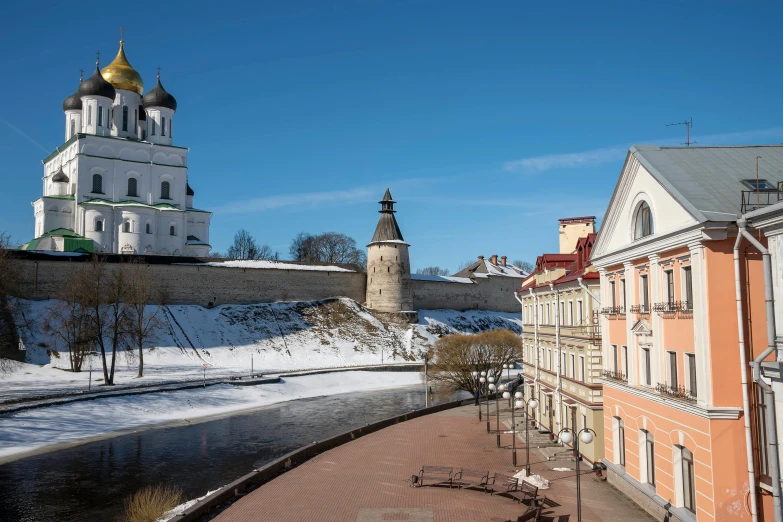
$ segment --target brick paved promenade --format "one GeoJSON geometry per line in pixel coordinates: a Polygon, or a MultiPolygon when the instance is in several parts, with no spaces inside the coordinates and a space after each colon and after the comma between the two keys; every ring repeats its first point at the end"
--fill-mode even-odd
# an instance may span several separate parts
{"type": "MultiPolygon", "coordinates": [[[[526,463],[524,449],[518,452],[517,469],[511,467],[511,450],[496,447],[496,437],[486,433],[486,422],[478,422],[476,406],[464,406],[398,424],[361,438],[322,454],[251,492],[214,519],[220,522],[278,521],[302,521],[369,522],[393,520],[418,522],[443,521],[489,521],[494,518],[516,520],[526,507],[509,499],[477,491],[427,487],[409,488],[409,477],[417,472],[423,464],[473,468],[512,475],[526,463]]],[[[589,470],[582,475],[582,517],[584,521],[624,521],[645,522],[654,520],[606,482],[598,482],[589,470]]],[[[547,514],[571,514],[571,521],[576,521],[575,472],[551,471],[555,467],[574,468],[574,461],[548,461],[539,450],[531,449],[533,471],[552,481],[550,489],[539,491],[560,505],[546,509],[547,514]]],[[[510,447],[512,435],[504,434],[500,444],[510,447]]],[[[523,448],[524,431],[517,445],[523,448]]]]}

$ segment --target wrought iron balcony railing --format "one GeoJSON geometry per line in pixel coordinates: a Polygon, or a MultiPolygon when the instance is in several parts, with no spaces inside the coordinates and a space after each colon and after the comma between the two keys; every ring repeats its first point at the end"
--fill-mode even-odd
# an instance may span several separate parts
{"type": "Polygon", "coordinates": [[[630,309],[631,313],[644,314],[649,314],[650,312],[650,308],[649,304],[647,305],[642,304],[638,305],[632,305],[630,309]]]}
{"type": "Polygon", "coordinates": [[[656,386],[656,391],[661,394],[674,398],[691,402],[695,402],[697,400],[696,396],[692,395],[684,386],[674,387],[670,386],[666,383],[658,383],[656,386]]]}
{"type": "Polygon", "coordinates": [[[693,308],[692,302],[688,301],[666,301],[668,302],[655,303],[653,306],[653,311],[661,313],[688,313],[692,312],[693,308]]]}
{"type": "Polygon", "coordinates": [[[607,379],[614,380],[620,382],[627,383],[628,381],[627,375],[623,373],[611,370],[604,369],[602,372],[602,376],[607,379]]]}
{"type": "Polygon", "coordinates": [[[624,307],[618,306],[614,306],[616,307],[605,307],[601,309],[600,313],[604,315],[616,315],[624,313],[624,307]]]}

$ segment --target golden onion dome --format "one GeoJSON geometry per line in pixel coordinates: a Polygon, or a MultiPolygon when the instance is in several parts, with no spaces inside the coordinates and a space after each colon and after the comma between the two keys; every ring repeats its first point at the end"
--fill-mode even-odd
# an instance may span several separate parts
{"type": "Polygon", "coordinates": [[[128,61],[124,51],[124,42],[120,39],[120,47],[116,56],[112,62],[101,70],[101,75],[117,89],[123,89],[135,92],[141,95],[144,89],[143,81],[139,73],[132,67],[128,61]]]}

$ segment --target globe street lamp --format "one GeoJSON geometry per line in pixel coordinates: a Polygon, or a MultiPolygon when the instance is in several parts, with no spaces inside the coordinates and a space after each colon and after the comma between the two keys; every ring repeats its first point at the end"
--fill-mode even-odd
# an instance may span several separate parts
{"type": "Polygon", "coordinates": [[[487,380],[488,384],[487,389],[487,397],[486,404],[487,412],[486,410],[487,422],[487,433],[491,432],[490,428],[489,401],[489,394],[491,389],[494,389],[495,385],[494,384],[494,378],[487,376],[487,380]]]}
{"type": "MultiPolygon", "coordinates": [[[[526,476],[530,476],[529,440],[529,430],[527,410],[530,408],[535,409],[539,402],[534,398],[524,400],[522,392],[515,392],[514,395],[515,400],[514,407],[512,407],[512,424],[513,446],[513,455],[512,462],[515,467],[517,465],[516,458],[516,447],[515,443],[516,439],[515,409],[518,408],[525,407],[525,426],[526,466],[526,476]]],[[[507,391],[505,391],[503,397],[509,399],[511,398],[511,393],[507,391]]]]}
{"type": "Polygon", "coordinates": [[[577,510],[577,522],[581,522],[581,496],[580,473],[580,466],[581,456],[579,452],[579,442],[586,444],[590,444],[597,435],[591,428],[584,428],[576,432],[570,428],[563,428],[557,435],[559,439],[566,444],[570,444],[573,442],[576,455],[576,488],[577,510]]]}
{"type": "Polygon", "coordinates": [[[481,420],[481,410],[479,402],[479,394],[478,375],[479,375],[478,371],[474,371],[470,373],[473,377],[473,385],[475,393],[475,405],[480,407],[478,409],[479,415],[479,420],[481,420]]]}
{"type": "MultiPolygon", "coordinates": [[[[486,372],[482,371],[479,378],[479,385],[478,392],[480,397],[481,390],[484,388],[484,384],[486,381],[486,376],[485,378],[486,372]]],[[[479,420],[483,419],[482,418],[481,407],[479,403],[479,420]]]]}
{"type": "MultiPolygon", "coordinates": [[[[511,364],[505,364],[504,363],[503,368],[507,370],[507,381],[510,382],[510,372],[511,364]]],[[[509,398],[509,407],[511,407],[511,401],[509,398]]],[[[505,399],[505,395],[504,393],[504,397],[505,399]]]]}

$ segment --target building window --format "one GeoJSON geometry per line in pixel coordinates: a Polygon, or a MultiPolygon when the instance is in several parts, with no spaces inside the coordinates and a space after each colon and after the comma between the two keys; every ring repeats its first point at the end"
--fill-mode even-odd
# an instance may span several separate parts
{"type": "Polygon", "coordinates": [[[570,377],[575,379],[576,377],[576,367],[575,356],[574,354],[570,354],[571,364],[571,372],[570,377]]]}
{"type": "Polygon", "coordinates": [[[97,117],[97,126],[100,127],[102,126],[103,116],[103,112],[102,107],[98,106],[97,117]]]}
{"type": "Polygon", "coordinates": [[[559,313],[557,318],[557,322],[558,326],[562,326],[565,322],[565,302],[560,301],[559,306],[559,313]]]}
{"type": "Polygon", "coordinates": [[[753,191],[762,190],[771,190],[775,189],[775,186],[771,184],[768,180],[764,179],[758,179],[760,180],[752,179],[747,179],[741,181],[753,191]]]}
{"type": "Polygon", "coordinates": [[[92,193],[102,194],[103,193],[102,186],[102,176],[99,174],[94,174],[92,177],[92,193]]]}
{"type": "Polygon", "coordinates": [[[75,133],[75,120],[73,119],[71,119],[70,124],[70,130],[69,139],[71,136],[72,138],[75,133]]]}
{"type": "Polygon", "coordinates": [[[610,296],[611,306],[613,309],[616,308],[616,294],[615,281],[613,280],[611,281],[610,282],[610,296]]]}
{"type": "Polygon", "coordinates": [[[612,369],[616,374],[619,370],[617,369],[619,368],[618,359],[618,352],[617,345],[611,345],[613,366],[612,369]]]}
{"type": "Polygon", "coordinates": [[[130,233],[131,231],[131,224],[129,221],[125,221],[123,224],[123,232],[126,233],[130,233]]]}
{"type": "Polygon", "coordinates": [[[686,310],[693,310],[693,298],[692,275],[692,271],[690,266],[688,266],[683,268],[682,274],[683,273],[684,293],[683,297],[685,302],[685,306],[686,310]]]}
{"type": "Polygon", "coordinates": [[[173,137],[172,128],[172,124],[173,120],[170,119],[169,122],[169,137],[171,138],[173,137]]]}
{"type": "Polygon", "coordinates": [[[649,298],[648,275],[644,274],[640,276],[640,297],[642,309],[641,312],[649,312],[649,298]]]}
{"type": "Polygon", "coordinates": [[[642,202],[637,209],[635,218],[634,229],[634,239],[639,239],[653,234],[653,221],[650,208],[646,202],[642,202]]]}
{"type": "Polygon", "coordinates": [[[695,354],[689,353],[685,354],[688,370],[688,390],[691,396],[697,397],[697,386],[696,369],[696,365],[695,354]]]}
{"type": "Polygon", "coordinates": [[[577,300],[577,308],[578,316],[577,314],[578,324],[582,325],[584,321],[583,308],[583,303],[580,299],[578,302],[577,300]]]}
{"type": "Polygon", "coordinates": [[[569,301],[568,304],[568,310],[569,308],[568,316],[569,324],[573,326],[574,324],[574,316],[573,301],[569,301]]]}
{"type": "Polygon", "coordinates": [[[770,475],[769,471],[768,450],[766,424],[767,422],[766,408],[763,389],[759,385],[754,385],[756,392],[756,424],[757,446],[759,454],[760,470],[760,474],[767,477],[770,475]]]}
{"type": "Polygon", "coordinates": [[[580,376],[582,381],[584,382],[586,381],[585,364],[585,358],[584,356],[580,356],[580,376]]]}
{"type": "Polygon", "coordinates": [[[649,348],[641,348],[642,352],[644,368],[645,376],[644,374],[645,383],[648,387],[652,385],[651,372],[651,354],[649,348]]]}
{"type": "Polygon", "coordinates": [[[621,279],[620,282],[621,299],[622,307],[622,312],[626,312],[626,288],[625,279],[621,279]]]}
{"type": "Polygon", "coordinates": [[[648,431],[642,430],[645,437],[646,468],[647,478],[647,483],[654,486],[655,484],[655,461],[654,452],[655,448],[653,435],[648,431]]]}
{"type": "Polygon", "coordinates": [[[668,270],[664,272],[666,283],[667,301],[669,304],[673,304],[675,300],[674,281],[673,270],[668,270]]]}
{"type": "Polygon", "coordinates": [[[618,454],[617,458],[620,466],[625,467],[626,463],[625,456],[625,444],[624,423],[622,419],[615,417],[617,424],[618,429],[617,430],[618,443],[617,446],[618,450],[618,454]]]}
{"type": "Polygon", "coordinates": [[[136,197],[138,196],[137,189],[137,179],[135,178],[129,178],[128,180],[127,193],[128,196],[136,197]]]}
{"type": "Polygon", "coordinates": [[[161,135],[164,136],[166,135],[166,121],[165,117],[162,117],[161,120],[161,135]]]}
{"type": "Polygon", "coordinates": [[[695,475],[693,453],[684,447],[681,447],[682,471],[683,497],[684,507],[695,514],[695,475]]]}
{"type": "Polygon", "coordinates": [[[161,199],[170,199],[170,183],[167,181],[163,181],[161,184],[161,199]]]}
{"type": "Polygon", "coordinates": [[[148,222],[146,225],[146,232],[147,234],[151,234],[151,226],[148,222]]]}
{"type": "Polygon", "coordinates": [[[176,226],[172,225],[170,227],[170,236],[175,236],[176,234],[175,227],[176,226]]]}
{"type": "Polygon", "coordinates": [[[670,388],[674,389],[678,389],[677,363],[677,353],[673,351],[669,351],[667,354],[668,363],[669,383],[670,388]]]}
{"type": "Polygon", "coordinates": [[[151,119],[151,135],[154,136],[156,135],[156,123],[154,119],[151,119]]]}
{"type": "Polygon", "coordinates": [[[138,109],[134,109],[134,133],[137,132],[138,122],[138,109]]]}
{"type": "Polygon", "coordinates": [[[87,123],[88,125],[92,125],[92,106],[90,105],[88,105],[87,110],[87,123]]]}
{"type": "Polygon", "coordinates": [[[101,220],[96,220],[95,222],[95,226],[94,228],[96,232],[103,232],[103,221],[101,220]]]}
{"type": "Polygon", "coordinates": [[[128,108],[127,106],[123,106],[122,123],[122,129],[123,131],[127,131],[128,125],[128,108]]]}
{"type": "Polygon", "coordinates": [[[621,347],[622,351],[622,356],[623,374],[626,379],[628,378],[628,351],[627,346],[623,346],[621,347]]]}

